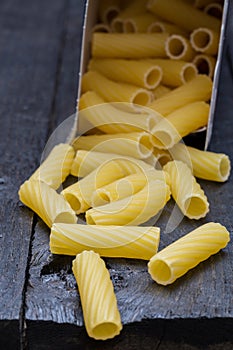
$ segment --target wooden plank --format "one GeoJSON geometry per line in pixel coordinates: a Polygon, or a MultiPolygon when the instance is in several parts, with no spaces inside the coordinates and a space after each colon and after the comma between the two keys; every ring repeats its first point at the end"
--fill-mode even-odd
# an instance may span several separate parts
{"type": "Polygon", "coordinates": [[[1,242],[0,251],[1,270],[0,285],[1,294],[0,313],[0,340],[1,348],[7,348],[5,344],[6,340],[13,341],[13,336],[10,340],[6,337],[12,325],[12,333],[19,346],[19,324],[24,312],[22,305],[24,298],[24,283],[27,265],[31,234],[33,227],[33,213],[19,203],[17,192],[20,184],[27,178],[34,169],[40,158],[40,154],[48,132],[49,117],[54,96],[57,60],[64,17],[65,0],[52,1],[48,7],[48,1],[34,1],[24,0],[20,2],[16,0],[9,1],[1,1],[0,8],[0,44],[1,48],[0,63],[0,73],[1,77],[0,90],[0,116],[1,120],[0,137],[1,156],[0,161],[0,198],[1,202],[0,215],[0,238],[1,242]]]}
{"type": "MultiPolygon", "coordinates": [[[[99,343],[87,338],[83,324],[80,300],[77,292],[75,280],[71,272],[71,257],[51,256],[48,246],[49,238],[49,231],[40,220],[36,228],[32,248],[32,257],[30,265],[30,277],[27,289],[26,302],[27,309],[26,316],[28,341],[30,349],[40,349],[49,344],[51,349],[60,348],[72,349],[77,346],[82,348],[121,349],[166,349],[182,349],[181,344],[186,344],[189,349],[200,345],[206,347],[219,341],[225,346],[227,341],[232,341],[232,285],[231,280],[233,255],[231,242],[224,252],[219,253],[197,267],[171,286],[167,287],[158,286],[150,278],[147,272],[146,262],[122,259],[105,259],[112,278],[118,301],[124,327],[122,334],[114,340],[103,343],[99,343]]],[[[232,232],[231,215],[229,211],[229,205],[232,201],[232,177],[226,184],[217,184],[201,181],[202,185],[206,191],[211,204],[211,211],[206,218],[197,222],[184,219],[178,228],[173,232],[165,234],[165,228],[173,207],[171,203],[163,213],[158,223],[162,227],[161,248],[180,236],[203,223],[209,221],[220,221],[232,232]]],[[[212,150],[225,152],[233,156],[233,146],[231,134],[231,111],[233,106],[231,99],[231,83],[227,69],[227,60],[222,63],[225,69],[222,75],[214,133],[211,146],[212,150]],[[224,114],[224,124],[221,120],[224,114]]],[[[61,96],[66,96],[65,87],[61,76],[57,97],[57,106],[61,96]]],[[[67,74],[77,63],[62,64],[61,74],[67,74]]],[[[71,13],[79,13],[77,3],[71,2],[71,13]]],[[[67,57],[71,57],[73,52],[70,46],[67,50],[67,57]]],[[[73,102],[77,91],[73,92],[73,102]]]]}

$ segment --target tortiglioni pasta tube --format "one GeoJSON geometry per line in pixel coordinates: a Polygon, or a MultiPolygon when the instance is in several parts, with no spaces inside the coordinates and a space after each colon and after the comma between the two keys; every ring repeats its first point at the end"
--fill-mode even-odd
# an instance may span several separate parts
{"type": "Polygon", "coordinates": [[[50,251],[54,254],[76,255],[85,250],[93,250],[102,256],[109,257],[119,257],[139,259],[149,260],[157,251],[160,237],[160,230],[158,227],[122,226],[110,226],[71,224],[54,224],[51,229],[50,242],[50,251]]]}
{"type": "Polygon", "coordinates": [[[47,158],[43,161],[39,168],[33,173],[30,179],[39,180],[45,183],[54,189],[58,189],[61,184],[66,178],[70,173],[71,166],[74,158],[75,154],[73,147],[68,144],[60,144],[55,146],[49,154],[47,158]]]}
{"type": "Polygon", "coordinates": [[[103,260],[98,255],[92,251],[85,251],[80,254],[78,254],[73,262],[72,267],[77,283],[81,301],[85,325],[88,334],[91,338],[104,340],[107,339],[112,338],[119,334],[122,328],[120,316],[117,306],[117,302],[109,273],[103,260]]]}
{"type": "Polygon", "coordinates": [[[53,189],[46,184],[40,181],[31,179],[32,180],[25,181],[21,186],[19,190],[19,197],[22,202],[36,213],[45,222],[48,227],[51,227],[54,222],[73,223],[77,223],[77,218],[75,213],[70,206],[61,195],[60,195],[53,189]]]}
{"type": "Polygon", "coordinates": [[[170,161],[164,166],[164,170],[169,173],[170,179],[170,185],[171,193],[173,197],[180,209],[184,215],[191,219],[199,219],[205,217],[209,210],[209,204],[207,198],[204,193],[200,186],[197,182],[190,169],[186,164],[181,161],[170,161]]]}
{"type": "Polygon", "coordinates": [[[207,259],[212,255],[215,254],[226,246],[230,239],[229,233],[225,227],[218,223],[211,222],[201,226],[169,245],[152,257],[148,264],[148,270],[153,280],[160,284],[165,285],[171,284],[178,278],[185,274],[189,270],[193,268],[203,261],[207,259]]]}
{"type": "Polygon", "coordinates": [[[208,76],[204,75],[197,75],[197,77],[179,87],[178,87],[167,93],[163,96],[157,99],[148,106],[150,108],[165,116],[177,109],[187,104],[197,101],[207,101],[210,99],[212,90],[212,81],[208,76]]]}

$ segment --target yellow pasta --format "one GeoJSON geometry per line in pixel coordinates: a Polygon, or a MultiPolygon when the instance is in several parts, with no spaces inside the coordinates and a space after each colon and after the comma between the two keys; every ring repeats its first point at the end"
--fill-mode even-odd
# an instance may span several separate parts
{"type": "MultiPolygon", "coordinates": [[[[93,91],[89,91],[82,95],[79,101],[79,107],[82,111],[79,111],[79,131],[80,127],[84,132],[89,129],[93,127],[97,128],[103,132],[109,134],[125,133],[145,131],[149,132],[155,126],[159,120],[161,120],[162,116],[155,112],[148,109],[143,109],[140,111],[128,112],[119,108],[124,107],[124,103],[105,103],[104,100],[93,91]],[[91,125],[90,127],[89,122],[91,125]]],[[[126,108],[128,104],[125,104],[126,108]]]]}
{"type": "Polygon", "coordinates": [[[195,55],[195,52],[189,40],[182,36],[181,35],[173,34],[167,38],[165,45],[166,54],[170,59],[177,60],[192,61],[195,55]]]}
{"type": "Polygon", "coordinates": [[[64,224],[54,224],[51,229],[50,242],[50,251],[54,254],[76,255],[85,250],[92,250],[101,255],[107,257],[118,257],[138,259],[148,260],[157,252],[160,235],[160,229],[156,227],[124,226],[104,226],[96,225],[64,224]]]}
{"type": "Polygon", "coordinates": [[[107,58],[129,58],[133,59],[153,57],[159,57],[164,58],[166,57],[165,46],[165,42],[169,34],[165,33],[129,33],[125,34],[111,33],[94,33],[92,40],[92,57],[107,58]]]}
{"type": "Polygon", "coordinates": [[[212,255],[225,248],[230,239],[229,233],[225,227],[218,223],[211,222],[201,226],[187,234],[163,249],[151,258],[148,264],[148,270],[153,280],[160,284],[165,285],[171,284],[178,278],[184,275],[189,270],[193,268],[203,261],[207,259],[212,255]]]}
{"type": "Polygon", "coordinates": [[[94,191],[98,188],[103,186],[124,176],[125,174],[118,162],[114,161],[109,161],[102,164],[96,169],[82,179],[64,189],[61,193],[73,209],[77,214],[85,212],[91,205],[91,198],[94,191]]]}
{"type": "Polygon", "coordinates": [[[172,160],[172,158],[169,151],[168,151],[164,149],[160,149],[154,148],[153,153],[153,154],[155,157],[156,161],[155,168],[159,169],[163,166],[168,162],[172,160]]]}
{"type": "Polygon", "coordinates": [[[115,134],[97,135],[81,136],[74,140],[73,145],[76,150],[82,149],[86,150],[90,150],[100,152],[115,153],[117,149],[118,154],[129,156],[140,159],[146,158],[152,154],[153,147],[151,141],[151,135],[146,132],[133,132],[131,133],[121,133],[115,134]]]}
{"type": "Polygon", "coordinates": [[[123,31],[126,33],[140,33],[148,32],[148,28],[156,21],[158,20],[158,17],[153,14],[148,12],[146,12],[136,15],[132,15],[128,18],[123,21],[123,31]]]}
{"type": "Polygon", "coordinates": [[[134,194],[143,188],[147,183],[147,179],[146,174],[140,173],[131,174],[127,176],[117,180],[107,185],[97,189],[92,196],[92,207],[94,207],[102,205],[130,196],[134,194]]]}
{"type": "Polygon", "coordinates": [[[202,101],[198,101],[184,106],[176,110],[168,115],[157,124],[151,132],[154,137],[152,140],[154,146],[160,149],[164,149],[171,148],[185,136],[204,126],[206,126],[208,122],[209,112],[210,108],[208,104],[202,101]]]}
{"type": "Polygon", "coordinates": [[[115,81],[123,82],[142,87],[148,89],[154,89],[160,82],[162,78],[162,72],[160,67],[145,60],[137,60],[115,59],[96,59],[89,60],[88,70],[97,71],[106,76],[106,77],[115,81]]]}
{"type": "Polygon", "coordinates": [[[191,34],[190,38],[190,42],[195,51],[200,52],[211,55],[215,55],[218,53],[219,39],[219,33],[215,31],[208,28],[196,28],[191,34]]]}
{"type": "Polygon", "coordinates": [[[179,87],[176,88],[154,101],[148,107],[158,112],[165,116],[177,109],[187,104],[197,101],[207,101],[210,99],[212,91],[212,81],[208,76],[204,75],[197,75],[197,77],[179,87]]]}
{"type": "Polygon", "coordinates": [[[131,84],[116,82],[111,80],[107,78],[103,75],[95,71],[89,71],[83,75],[82,80],[82,92],[86,92],[90,90],[94,90],[97,93],[104,99],[107,101],[120,102],[125,102],[142,105],[146,105],[151,102],[152,94],[147,90],[131,84]]]}
{"type": "Polygon", "coordinates": [[[216,58],[212,56],[204,54],[197,54],[193,60],[193,63],[197,68],[199,74],[205,74],[209,76],[211,78],[213,78],[215,69],[216,62],[216,58]]]}
{"type": "Polygon", "coordinates": [[[188,35],[187,34],[187,32],[179,27],[173,24],[167,22],[161,21],[157,21],[153,23],[148,27],[148,32],[151,33],[161,33],[178,34],[184,36],[188,35]]]}
{"type": "Polygon", "coordinates": [[[174,146],[171,150],[171,154],[173,159],[181,161],[185,163],[190,167],[193,172],[194,176],[204,179],[214,181],[222,182],[226,181],[229,177],[231,168],[230,158],[225,154],[199,150],[195,148],[183,145],[185,144],[178,143],[178,144],[174,146]]]}
{"type": "Polygon", "coordinates": [[[198,72],[196,66],[192,63],[187,62],[180,60],[159,59],[155,59],[150,61],[162,68],[162,84],[171,86],[172,87],[177,87],[186,83],[190,81],[196,77],[198,72]]]}
{"type": "Polygon", "coordinates": [[[99,16],[100,20],[105,23],[108,24],[110,24],[113,19],[119,14],[120,10],[120,1],[118,0],[101,0],[99,3],[99,9],[98,7],[99,16]]]}
{"type": "Polygon", "coordinates": [[[164,170],[169,173],[170,179],[170,183],[171,193],[173,197],[180,209],[184,215],[191,219],[199,219],[205,217],[209,210],[209,204],[207,198],[204,193],[200,186],[197,182],[190,169],[186,164],[181,161],[171,161],[164,166],[164,170]]]}
{"type": "Polygon", "coordinates": [[[207,13],[207,14],[215,17],[221,19],[223,14],[223,5],[219,3],[213,2],[209,3],[211,4],[206,5],[205,9],[204,7],[204,12],[207,13]]]}
{"type": "Polygon", "coordinates": [[[128,174],[132,173],[141,172],[140,171],[146,172],[154,168],[143,161],[138,159],[117,154],[113,153],[107,153],[91,151],[82,150],[78,150],[77,152],[71,168],[71,174],[74,176],[84,177],[94,170],[100,165],[107,161],[115,159],[120,161],[122,160],[128,162],[128,174]]]}
{"type": "Polygon", "coordinates": [[[100,258],[98,254],[91,251],[84,251],[73,260],[72,269],[77,282],[79,292],[80,296],[86,330],[89,336],[95,339],[99,339],[103,340],[112,338],[119,334],[122,328],[121,319],[117,306],[117,302],[109,273],[105,265],[104,261],[100,258]]]}
{"type": "Polygon", "coordinates": [[[75,213],[61,195],[60,195],[53,189],[46,184],[38,180],[30,179],[20,186],[19,193],[19,197],[22,203],[24,204],[34,211],[45,222],[48,227],[51,227],[54,222],[69,223],[77,223],[77,218],[75,213]]]}
{"type": "Polygon", "coordinates": [[[131,196],[96,208],[89,209],[86,213],[86,218],[87,224],[96,225],[137,225],[141,224],[145,222],[157,214],[163,208],[170,197],[170,191],[168,186],[165,182],[158,180],[151,180],[142,190],[131,196]]]}
{"type": "Polygon", "coordinates": [[[171,88],[163,85],[161,83],[159,86],[155,88],[152,92],[153,92],[154,99],[157,99],[161,97],[167,93],[171,91],[171,88]]]}
{"type": "Polygon", "coordinates": [[[157,15],[164,19],[177,25],[186,30],[191,31],[197,28],[201,27],[205,27],[216,30],[220,30],[221,24],[220,20],[208,15],[205,13],[195,8],[191,5],[181,0],[176,0],[175,5],[175,9],[173,12],[174,4],[174,0],[149,0],[148,5],[148,9],[157,15]]]}
{"type": "Polygon", "coordinates": [[[128,18],[129,17],[140,14],[143,12],[144,13],[146,9],[146,4],[144,0],[133,0],[135,1],[128,3],[127,1],[127,5],[125,7],[119,14],[116,18],[115,17],[111,23],[112,30],[115,32],[123,32],[124,28],[124,20],[128,18]]]}
{"type": "Polygon", "coordinates": [[[47,157],[42,163],[38,169],[32,174],[31,179],[38,180],[44,182],[52,188],[57,189],[70,173],[70,170],[75,154],[73,147],[68,144],[59,144],[54,147],[47,157]]]}
{"type": "Polygon", "coordinates": [[[111,31],[111,30],[110,26],[104,23],[98,23],[92,27],[92,33],[97,32],[106,33],[110,33],[111,31]]]}

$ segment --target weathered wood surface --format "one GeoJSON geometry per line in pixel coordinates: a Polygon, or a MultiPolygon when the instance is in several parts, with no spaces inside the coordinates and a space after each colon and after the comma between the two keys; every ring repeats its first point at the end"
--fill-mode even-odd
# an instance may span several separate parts
{"type": "MultiPolygon", "coordinates": [[[[77,0],[35,1],[22,0],[19,4],[18,0],[2,1],[0,5],[0,47],[4,49],[5,55],[0,55],[0,66],[2,81],[0,85],[1,150],[3,154],[0,161],[1,235],[1,270],[0,287],[1,293],[0,316],[0,342],[1,348],[17,349],[21,340],[22,347],[32,349],[188,349],[232,349],[233,302],[232,267],[233,256],[231,243],[224,251],[212,257],[169,287],[161,287],[152,282],[147,272],[146,263],[134,260],[118,259],[105,259],[114,284],[124,327],[121,335],[115,339],[103,343],[94,341],[88,338],[84,329],[80,302],[74,277],[71,272],[71,258],[52,256],[48,249],[49,231],[41,221],[33,217],[31,211],[20,205],[17,196],[18,186],[31,172],[39,162],[40,156],[48,137],[57,125],[75,111],[83,9],[84,1],[77,0]]],[[[208,221],[220,221],[232,232],[231,208],[232,198],[232,177],[226,184],[217,184],[201,181],[211,203],[211,210],[206,219],[196,222],[185,219],[174,232],[164,233],[167,219],[171,217],[172,204],[168,206],[158,221],[162,229],[161,240],[161,248],[198,225],[208,221]]],[[[214,132],[211,146],[212,150],[225,152],[233,156],[232,125],[232,84],[229,61],[225,52],[214,132]]],[[[227,34],[231,39],[233,31],[227,34]]]]}

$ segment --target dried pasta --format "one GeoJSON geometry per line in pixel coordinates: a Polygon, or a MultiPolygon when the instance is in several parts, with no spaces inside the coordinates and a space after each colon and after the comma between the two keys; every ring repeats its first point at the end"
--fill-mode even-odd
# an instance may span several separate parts
{"type": "Polygon", "coordinates": [[[97,128],[103,132],[108,134],[121,133],[127,133],[145,131],[149,132],[156,125],[159,120],[161,120],[162,116],[154,111],[147,109],[143,109],[140,111],[128,112],[119,108],[124,107],[124,103],[105,103],[104,100],[93,91],[89,91],[81,96],[79,103],[79,128],[85,131],[93,127],[97,128]],[[91,124],[90,126],[87,122],[91,124]]]}
{"type": "Polygon", "coordinates": [[[172,87],[177,87],[186,83],[190,81],[197,76],[197,70],[196,66],[192,63],[187,62],[180,60],[159,59],[155,59],[150,62],[152,62],[162,68],[162,79],[161,83],[172,87]]]}
{"type": "Polygon", "coordinates": [[[91,173],[80,180],[64,189],[61,193],[73,209],[77,214],[85,212],[91,205],[91,198],[93,193],[96,189],[114,181],[126,175],[119,163],[113,160],[114,161],[109,161],[102,164],[96,169],[91,172],[91,173]]]}
{"type": "Polygon", "coordinates": [[[74,140],[73,145],[76,150],[83,149],[101,152],[113,153],[117,150],[118,154],[125,155],[140,159],[146,158],[152,154],[153,147],[151,141],[151,135],[146,132],[133,132],[131,133],[108,134],[104,135],[97,135],[81,136],[74,140]]]}
{"type": "Polygon", "coordinates": [[[199,219],[205,217],[209,210],[209,204],[207,198],[204,193],[200,186],[197,182],[190,169],[186,164],[181,161],[170,161],[164,166],[164,170],[169,173],[170,179],[170,185],[171,193],[173,197],[180,209],[184,215],[191,219],[199,219]]]}
{"type": "Polygon", "coordinates": [[[82,80],[82,92],[86,92],[90,90],[94,90],[97,93],[104,99],[108,102],[125,102],[142,105],[146,105],[150,103],[152,98],[152,94],[147,90],[134,85],[120,82],[116,82],[111,80],[107,78],[103,75],[98,72],[94,71],[89,71],[83,75],[82,80]]]}
{"type": "Polygon", "coordinates": [[[195,51],[203,53],[210,55],[215,55],[218,53],[219,39],[219,33],[215,31],[208,28],[196,28],[191,34],[190,38],[190,42],[195,51]]]}
{"type": "Polygon", "coordinates": [[[175,24],[188,31],[191,31],[197,28],[201,27],[205,27],[216,30],[216,31],[220,30],[221,25],[221,21],[218,19],[208,15],[205,13],[195,8],[191,5],[181,0],[176,0],[175,7],[175,11],[170,10],[174,7],[174,0],[149,0],[148,5],[147,4],[149,10],[164,19],[175,24]]]}
{"type": "Polygon", "coordinates": [[[210,55],[202,54],[197,54],[193,60],[193,63],[197,68],[199,74],[205,74],[209,76],[211,78],[213,78],[215,69],[216,62],[216,58],[210,55]]]}
{"type": "Polygon", "coordinates": [[[132,174],[117,180],[107,185],[97,189],[92,196],[92,207],[94,207],[102,205],[130,196],[134,194],[140,190],[145,186],[147,182],[147,178],[146,174],[141,173],[137,172],[139,173],[132,174]]]}
{"type": "Polygon", "coordinates": [[[197,75],[197,77],[179,87],[178,87],[167,93],[163,96],[157,99],[151,103],[148,107],[158,112],[165,116],[177,109],[187,104],[198,101],[207,101],[210,99],[212,91],[212,81],[208,76],[204,75],[197,75]]]}
{"type": "Polygon", "coordinates": [[[209,112],[209,104],[202,101],[194,102],[195,103],[188,104],[176,110],[168,115],[157,124],[151,132],[154,137],[152,140],[154,146],[160,149],[164,149],[171,148],[185,136],[204,126],[206,126],[208,122],[209,112]]]}
{"type": "Polygon", "coordinates": [[[47,157],[36,171],[32,174],[31,179],[38,180],[44,182],[52,188],[57,189],[70,173],[71,166],[74,158],[75,154],[73,147],[68,144],[59,144],[54,147],[51,151],[47,157]]]}
{"type": "Polygon", "coordinates": [[[155,180],[151,180],[142,190],[131,196],[99,207],[87,210],[86,214],[86,218],[87,224],[96,225],[137,225],[141,224],[145,222],[155,215],[163,208],[170,197],[170,191],[168,186],[165,181],[155,180]]]}
{"type": "Polygon", "coordinates": [[[160,230],[158,227],[122,226],[103,226],[97,225],[65,224],[54,224],[51,229],[50,242],[50,251],[55,254],[76,255],[85,250],[92,250],[101,255],[107,257],[121,257],[148,260],[157,252],[160,235],[160,230]]]}
{"type": "Polygon", "coordinates": [[[148,32],[151,33],[162,33],[177,34],[184,36],[187,36],[187,32],[179,27],[173,24],[167,22],[161,21],[155,21],[155,22],[151,24],[148,28],[148,32]]]}
{"type": "Polygon", "coordinates": [[[110,24],[113,19],[119,14],[120,10],[120,1],[118,0],[101,0],[99,3],[99,17],[102,22],[108,24],[110,24]]]}
{"type": "Polygon", "coordinates": [[[71,168],[71,174],[74,176],[83,177],[87,175],[94,170],[100,165],[108,161],[115,159],[121,161],[128,162],[128,169],[127,174],[134,173],[141,170],[146,172],[154,168],[143,161],[138,159],[117,154],[114,153],[100,152],[82,150],[78,150],[77,152],[71,168]]]}
{"type": "Polygon", "coordinates": [[[148,89],[153,89],[158,86],[161,81],[162,77],[162,72],[161,68],[154,64],[146,60],[137,60],[115,59],[93,59],[89,61],[88,69],[92,71],[97,71],[104,75],[108,78],[115,81],[122,82],[142,87],[148,89]]]}
{"type": "Polygon", "coordinates": [[[53,189],[45,183],[34,179],[30,179],[20,186],[19,193],[19,197],[22,203],[24,204],[34,211],[45,222],[48,227],[51,227],[54,222],[69,223],[77,223],[77,218],[75,212],[71,208],[69,204],[65,201],[63,196],[60,195],[53,189]]]}
{"type": "Polygon", "coordinates": [[[223,182],[229,178],[231,166],[229,157],[225,154],[206,151],[203,151],[192,147],[186,146],[183,144],[179,143],[171,149],[171,154],[173,159],[182,161],[188,165],[191,169],[196,177],[212,181],[223,182]]]}
{"type": "Polygon", "coordinates": [[[107,58],[126,58],[137,59],[142,58],[155,57],[166,58],[165,46],[165,42],[168,37],[169,33],[125,33],[127,34],[119,33],[94,33],[92,41],[92,57],[107,58]]]}
{"type": "Polygon", "coordinates": [[[148,30],[153,23],[157,20],[158,20],[158,17],[153,14],[148,12],[145,12],[140,14],[131,16],[123,21],[123,32],[126,33],[143,33],[148,32],[148,30]]]}
{"type": "Polygon", "coordinates": [[[148,264],[148,270],[153,280],[160,284],[165,285],[171,284],[178,278],[184,275],[189,270],[193,268],[203,261],[207,259],[212,255],[225,248],[230,239],[229,233],[225,227],[218,223],[209,222],[209,223],[203,225],[192,231],[166,247],[151,258],[148,264]]]}
{"type": "Polygon", "coordinates": [[[90,337],[103,340],[112,338],[119,334],[122,328],[120,314],[117,307],[117,302],[110,276],[104,262],[97,253],[90,251],[84,251],[73,260],[72,269],[77,282],[79,292],[82,306],[84,321],[87,332],[90,337]]]}
{"type": "Polygon", "coordinates": [[[170,59],[177,60],[192,61],[195,55],[195,52],[189,40],[182,36],[181,35],[173,34],[167,38],[165,45],[166,54],[170,59]]]}

